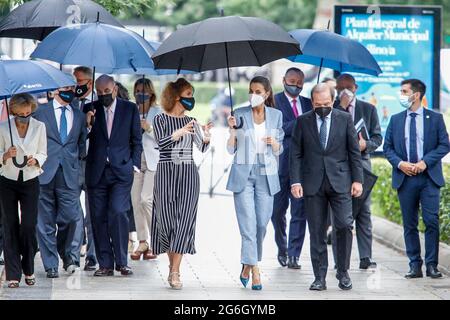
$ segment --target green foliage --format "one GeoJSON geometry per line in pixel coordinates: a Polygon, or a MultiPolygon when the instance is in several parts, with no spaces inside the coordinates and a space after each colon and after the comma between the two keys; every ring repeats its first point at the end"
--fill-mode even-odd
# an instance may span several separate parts
{"type": "MultiPolygon", "coordinates": [[[[385,159],[375,159],[372,161],[373,171],[379,178],[372,192],[372,208],[374,213],[398,224],[402,224],[402,218],[396,190],[393,189],[391,185],[391,177],[392,167],[385,159]]],[[[440,212],[440,240],[450,244],[450,164],[444,164],[444,175],[446,178],[446,183],[445,187],[441,189],[440,212]]],[[[419,225],[419,230],[423,232],[425,228],[422,219],[419,225]]]]}

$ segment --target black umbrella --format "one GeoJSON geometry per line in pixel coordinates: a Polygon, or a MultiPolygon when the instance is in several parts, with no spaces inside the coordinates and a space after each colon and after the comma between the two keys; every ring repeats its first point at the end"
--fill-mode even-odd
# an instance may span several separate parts
{"type": "Polygon", "coordinates": [[[74,24],[96,22],[98,13],[102,23],[113,25],[119,27],[124,27],[107,10],[100,5],[90,0],[34,0],[25,3],[12,11],[0,22],[0,37],[21,38],[26,39],[43,40],[46,36],[59,27],[74,24]]]}
{"type": "MultiPolygon", "coordinates": [[[[184,26],[171,34],[161,45],[152,57],[156,69],[168,69],[189,70],[199,72],[218,69],[227,68],[229,89],[231,93],[230,75],[229,68],[244,66],[260,66],[273,61],[293,55],[301,54],[299,43],[278,25],[263,19],[252,17],[229,16],[225,17],[210,18],[203,21],[184,26]]],[[[230,104],[233,115],[232,95],[230,93],[230,104]]],[[[242,127],[242,120],[238,128],[242,127]]]]}

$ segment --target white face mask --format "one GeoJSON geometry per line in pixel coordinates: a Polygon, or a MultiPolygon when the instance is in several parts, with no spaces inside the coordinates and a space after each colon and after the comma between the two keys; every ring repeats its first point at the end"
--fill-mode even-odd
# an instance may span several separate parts
{"type": "Polygon", "coordinates": [[[409,100],[411,96],[401,95],[400,95],[399,99],[401,106],[407,109],[409,109],[412,105],[413,103],[414,102],[409,100]]]}
{"type": "Polygon", "coordinates": [[[352,101],[354,97],[354,93],[348,89],[343,89],[345,90],[342,90],[339,96],[340,100],[344,94],[348,96],[350,100],[351,101],[352,101]]]}
{"type": "Polygon", "coordinates": [[[263,96],[256,94],[249,94],[249,101],[252,107],[254,108],[258,106],[259,106],[265,102],[265,98],[263,96]]]}

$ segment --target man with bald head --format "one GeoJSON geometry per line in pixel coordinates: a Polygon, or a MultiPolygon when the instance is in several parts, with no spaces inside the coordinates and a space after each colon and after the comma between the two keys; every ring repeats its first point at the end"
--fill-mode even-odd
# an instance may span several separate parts
{"type": "Polygon", "coordinates": [[[289,165],[289,148],[291,140],[291,133],[295,124],[296,118],[312,109],[311,100],[300,95],[302,91],[305,79],[304,73],[299,68],[290,68],[286,72],[283,78],[284,91],[275,95],[275,106],[282,112],[283,118],[283,130],[285,133],[283,144],[284,152],[280,155],[279,168],[279,177],[281,189],[274,197],[274,204],[272,218],[275,234],[275,239],[278,249],[278,261],[283,268],[287,265],[289,269],[300,269],[301,267],[298,262],[303,245],[306,229],[306,219],[303,199],[297,199],[293,198],[290,192],[289,165]],[[289,227],[289,235],[287,238],[286,229],[286,213],[290,203],[291,217],[289,227]]]}
{"type": "Polygon", "coordinates": [[[86,181],[94,238],[95,247],[99,268],[93,276],[113,276],[115,270],[126,276],[133,274],[127,263],[129,222],[127,213],[130,208],[130,197],[134,174],[134,171],[139,171],[141,166],[142,138],[138,109],[135,104],[117,97],[118,88],[113,78],[107,75],[101,75],[95,83],[98,99],[91,105],[85,105],[90,110],[87,114],[87,124],[89,131],[89,148],[86,163],[86,181]]]}
{"type": "Polygon", "coordinates": [[[336,234],[337,262],[337,271],[336,276],[339,281],[339,287],[343,290],[348,290],[352,288],[352,283],[348,273],[352,242],[352,228],[353,223],[352,208],[352,197],[359,197],[362,193],[362,164],[356,132],[351,116],[347,113],[333,108],[334,100],[334,89],[326,84],[318,84],[313,88],[311,93],[313,109],[298,118],[293,129],[290,150],[290,171],[291,193],[296,198],[304,197],[306,213],[310,236],[310,253],[315,279],[309,290],[326,290],[326,276],[328,267],[327,246],[326,239],[328,206],[331,206],[336,234]]]}

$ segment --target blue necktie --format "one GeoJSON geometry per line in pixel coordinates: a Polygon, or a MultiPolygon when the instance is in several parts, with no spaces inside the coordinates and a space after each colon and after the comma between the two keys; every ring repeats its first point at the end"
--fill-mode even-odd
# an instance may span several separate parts
{"type": "Polygon", "coordinates": [[[66,117],[65,112],[67,109],[66,107],[61,107],[62,113],[61,111],[60,126],[60,134],[61,142],[64,144],[66,142],[67,136],[67,121],[66,117]]]}
{"type": "Polygon", "coordinates": [[[320,142],[324,151],[326,148],[327,130],[327,128],[326,117],[321,117],[322,123],[320,129],[319,136],[320,142]]]}
{"type": "Polygon", "coordinates": [[[417,163],[418,161],[417,146],[417,138],[416,123],[416,119],[417,113],[410,113],[411,119],[410,126],[409,147],[409,159],[411,163],[417,163]]]}

